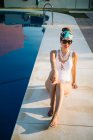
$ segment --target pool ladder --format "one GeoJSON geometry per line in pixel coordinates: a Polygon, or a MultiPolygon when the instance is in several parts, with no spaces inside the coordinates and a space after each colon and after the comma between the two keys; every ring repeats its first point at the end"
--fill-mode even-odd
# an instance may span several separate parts
{"type": "Polygon", "coordinates": [[[50,6],[52,10],[51,10],[52,16],[52,23],[51,23],[53,26],[53,9],[52,8],[54,7],[49,3],[45,3],[44,7],[43,8],[43,16],[44,16],[43,20],[43,24],[45,24],[45,20],[46,10],[45,8],[48,4],[50,6]]]}

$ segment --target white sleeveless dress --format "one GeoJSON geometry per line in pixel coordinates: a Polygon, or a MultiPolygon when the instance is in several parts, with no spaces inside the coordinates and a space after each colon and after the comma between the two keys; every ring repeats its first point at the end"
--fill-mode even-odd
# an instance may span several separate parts
{"type": "Polygon", "coordinates": [[[60,62],[58,57],[58,53],[60,53],[62,53],[60,51],[58,52],[58,49],[57,51],[56,60],[56,64],[58,72],[58,80],[64,82],[70,82],[71,80],[71,70],[73,65],[72,58],[72,52],[70,52],[70,55],[68,60],[64,63],[60,62]],[[62,67],[63,65],[63,69],[62,67]]]}

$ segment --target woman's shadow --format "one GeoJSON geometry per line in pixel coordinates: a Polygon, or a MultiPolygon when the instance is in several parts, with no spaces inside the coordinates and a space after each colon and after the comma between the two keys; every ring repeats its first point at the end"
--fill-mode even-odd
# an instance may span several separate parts
{"type": "Polygon", "coordinates": [[[20,133],[23,134],[30,134],[46,130],[48,127],[50,120],[50,119],[47,114],[50,107],[49,94],[44,86],[31,86],[30,88],[29,86],[26,92],[26,94],[24,98],[24,99],[19,115],[17,122],[17,126],[18,125],[24,129],[25,130],[20,133]]]}

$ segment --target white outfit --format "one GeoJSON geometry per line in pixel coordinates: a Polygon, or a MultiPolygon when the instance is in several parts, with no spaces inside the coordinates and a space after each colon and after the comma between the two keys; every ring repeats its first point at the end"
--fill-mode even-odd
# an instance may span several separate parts
{"type": "MultiPolygon", "coordinates": [[[[73,63],[72,62],[72,52],[70,52],[70,55],[68,59],[65,63],[60,62],[58,57],[58,50],[57,52],[56,58],[56,62],[58,73],[58,80],[62,81],[63,82],[70,82],[71,80],[71,71],[73,63]],[[63,65],[63,70],[61,66],[61,65],[63,65]]],[[[59,52],[60,54],[61,52],[62,51],[59,52]]]]}

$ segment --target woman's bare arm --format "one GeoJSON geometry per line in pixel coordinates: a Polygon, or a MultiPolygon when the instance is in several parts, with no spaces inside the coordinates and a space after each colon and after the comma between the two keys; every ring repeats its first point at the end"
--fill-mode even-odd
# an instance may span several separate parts
{"type": "Polygon", "coordinates": [[[77,88],[78,87],[77,84],[77,78],[76,80],[77,76],[77,66],[78,56],[76,52],[73,52],[72,57],[73,62],[72,73],[72,86],[73,88],[77,88]]]}
{"type": "Polygon", "coordinates": [[[50,57],[51,69],[51,74],[50,79],[52,82],[52,83],[56,84],[55,83],[57,79],[57,73],[56,60],[56,50],[52,50],[50,53],[50,57]]]}
{"type": "Polygon", "coordinates": [[[51,66],[51,70],[54,71],[56,70],[56,50],[52,50],[50,53],[50,58],[51,66]]]}

